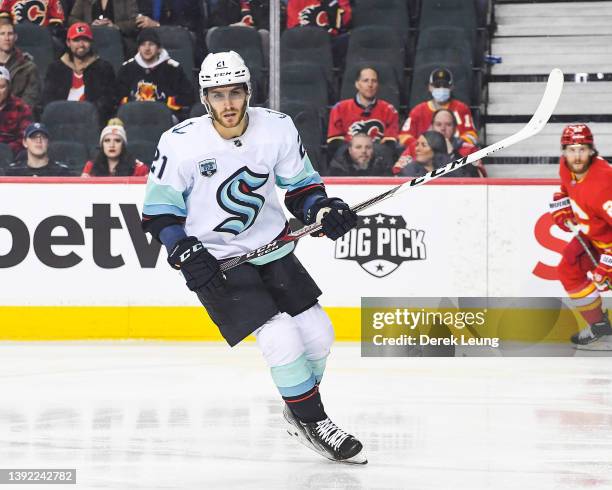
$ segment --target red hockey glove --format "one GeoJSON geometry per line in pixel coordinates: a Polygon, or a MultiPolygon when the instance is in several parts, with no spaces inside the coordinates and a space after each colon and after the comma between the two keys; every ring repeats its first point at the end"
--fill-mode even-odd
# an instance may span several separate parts
{"type": "Polygon", "coordinates": [[[569,197],[561,193],[555,193],[553,197],[553,201],[549,204],[550,210],[553,220],[558,227],[567,232],[572,232],[566,224],[566,220],[575,224],[576,220],[571,206],[569,197]]]}
{"type": "Polygon", "coordinates": [[[602,254],[600,257],[600,261],[597,267],[593,270],[592,274],[593,280],[597,286],[600,291],[604,290],[611,289],[612,285],[612,255],[602,254]]]}

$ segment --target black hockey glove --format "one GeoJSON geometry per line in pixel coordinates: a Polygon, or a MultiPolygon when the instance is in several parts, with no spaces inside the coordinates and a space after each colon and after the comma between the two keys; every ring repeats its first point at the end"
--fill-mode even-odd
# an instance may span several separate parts
{"type": "Polygon", "coordinates": [[[324,198],[319,200],[308,209],[305,216],[305,224],[311,224],[315,222],[321,222],[323,234],[332,240],[336,240],[352,229],[356,227],[357,223],[357,215],[345,202],[338,198],[324,198]]]}
{"type": "Polygon", "coordinates": [[[168,261],[171,267],[181,271],[186,280],[187,287],[193,291],[198,291],[203,288],[210,289],[221,289],[223,286],[223,280],[218,261],[212,254],[210,254],[200,241],[195,236],[189,236],[178,241],[174,246],[168,256],[168,261]]]}

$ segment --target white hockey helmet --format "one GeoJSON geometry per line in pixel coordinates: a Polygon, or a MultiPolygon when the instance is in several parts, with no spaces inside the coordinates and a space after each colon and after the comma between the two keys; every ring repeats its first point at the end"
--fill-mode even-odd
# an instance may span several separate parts
{"type": "Polygon", "coordinates": [[[243,59],[240,55],[233,51],[208,54],[201,64],[199,75],[199,82],[202,98],[208,88],[244,83],[247,85],[248,96],[251,94],[250,73],[243,59]]]}

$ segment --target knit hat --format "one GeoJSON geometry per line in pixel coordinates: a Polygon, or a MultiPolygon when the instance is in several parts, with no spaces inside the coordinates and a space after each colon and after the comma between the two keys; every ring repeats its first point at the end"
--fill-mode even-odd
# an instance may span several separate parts
{"type": "Polygon", "coordinates": [[[101,131],[100,138],[100,146],[104,138],[104,137],[110,134],[117,135],[122,139],[124,144],[127,144],[127,137],[126,132],[123,126],[123,122],[118,118],[111,118],[108,122],[106,127],[101,131]]]}
{"type": "Polygon", "coordinates": [[[0,79],[5,79],[6,81],[10,83],[11,79],[11,76],[9,71],[6,67],[2,66],[0,66],[0,79]]]}
{"type": "Polygon", "coordinates": [[[143,43],[147,41],[154,42],[157,46],[161,47],[161,41],[158,33],[156,28],[145,28],[138,34],[137,41],[137,45],[139,46],[143,43]]]}
{"type": "Polygon", "coordinates": [[[436,131],[427,131],[422,134],[426,139],[428,144],[431,148],[435,154],[447,154],[448,150],[445,138],[442,134],[436,131]]]}

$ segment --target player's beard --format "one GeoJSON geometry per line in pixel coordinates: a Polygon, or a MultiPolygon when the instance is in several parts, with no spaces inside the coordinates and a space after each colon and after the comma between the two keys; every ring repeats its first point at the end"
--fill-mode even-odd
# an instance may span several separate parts
{"type": "Polygon", "coordinates": [[[590,157],[584,162],[579,159],[574,163],[570,163],[566,158],[566,164],[568,168],[572,173],[580,175],[585,173],[588,169],[592,160],[592,156],[588,156],[590,157]]]}
{"type": "Polygon", "coordinates": [[[238,126],[242,121],[244,117],[246,112],[247,106],[246,101],[239,113],[238,119],[236,123],[231,125],[225,122],[221,115],[213,108],[211,107],[212,114],[215,121],[225,128],[233,128],[238,126]]]}

